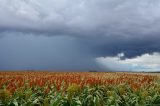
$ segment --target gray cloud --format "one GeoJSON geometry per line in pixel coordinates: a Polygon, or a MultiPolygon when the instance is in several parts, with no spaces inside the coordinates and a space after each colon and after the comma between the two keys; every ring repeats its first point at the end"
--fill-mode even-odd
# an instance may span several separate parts
{"type": "Polygon", "coordinates": [[[106,0],[108,1],[102,0],[101,1],[95,0],[87,0],[66,1],[68,0],[53,1],[47,0],[40,2],[36,0],[14,0],[10,1],[6,0],[1,2],[0,11],[1,15],[0,20],[1,18],[1,29],[8,30],[12,29],[13,30],[22,32],[26,30],[28,32],[41,32],[48,33],[48,32],[52,35],[63,34],[77,36],[75,35],[96,36],[114,36],[128,38],[137,38],[140,34],[142,38],[143,37],[154,33],[159,33],[159,19],[160,15],[158,15],[160,6],[160,2],[157,0],[154,1],[148,0],[135,1],[123,0],[118,1],[114,0],[106,0]]]}
{"type": "MultiPolygon", "coordinates": [[[[15,33],[22,33],[19,35],[36,35],[51,36],[49,39],[52,39],[52,36],[63,36],[67,36],[61,41],[70,42],[66,39],[70,38],[74,38],[74,42],[75,47],[70,46],[73,44],[67,46],[66,48],[72,48],[70,51],[74,50],[79,51],[77,56],[82,57],[86,57],[81,60],[88,61],[84,59],[86,58],[91,59],[88,63],[92,60],[98,57],[109,56],[115,56],[119,53],[125,53],[126,58],[130,58],[147,53],[160,52],[159,33],[160,35],[160,16],[159,12],[160,8],[160,0],[136,0],[132,1],[128,0],[72,0],[47,0],[43,1],[33,0],[0,0],[0,30],[1,36],[5,36],[5,33],[12,35],[15,33]],[[82,51],[86,51],[84,56],[80,56],[82,51]],[[81,51],[80,48],[84,48],[86,49],[81,51]]],[[[63,53],[58,56],[64,55],[63,53]]]]}

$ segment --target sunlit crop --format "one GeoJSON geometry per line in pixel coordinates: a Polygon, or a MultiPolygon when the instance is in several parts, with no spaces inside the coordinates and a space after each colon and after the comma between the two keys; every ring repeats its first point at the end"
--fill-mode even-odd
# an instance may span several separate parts
{"type": "Polygon", "coordinates": [[[94,72],[0,72],[0,106],[160,106],[160,78],[155,75],[135,73],[116,73],[94,72]]]}

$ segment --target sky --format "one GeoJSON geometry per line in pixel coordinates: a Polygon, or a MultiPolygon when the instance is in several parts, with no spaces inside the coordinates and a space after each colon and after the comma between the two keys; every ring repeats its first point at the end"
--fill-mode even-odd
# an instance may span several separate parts
{"type": "Polygon", "coordinates": [[[0,70],[43,70],[66,71],[87,71],[91,70],[104,71],[160,71],[160,0],[40,0],[0,0],[0,70]]]}

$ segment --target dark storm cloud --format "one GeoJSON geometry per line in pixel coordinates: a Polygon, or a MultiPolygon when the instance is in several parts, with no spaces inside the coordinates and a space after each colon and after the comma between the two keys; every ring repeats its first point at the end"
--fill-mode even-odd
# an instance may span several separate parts
{"type": "Polygon", "coordinates": [[[112,56],[116,55],[121,52],[125,53],[125,56],[129,58],[146,53],[160,52],[160,42],[159,44],[160,36],[160,16],[159,12],[160,8],[160,1],[158,0],[110,0],[55,0],[47,0],[43,1],[33,0],[0,0],[0,33],[8,32],[12,35],[11,33],[19,32],[23,35],[30,34],[34,35],[55,36],[64,36],[73,37],[77,43],[77,50],[82,47],[85,47],[85,50],[90,51],[85,53],[87,55],[86,57],[90,55],[92,59],[103,56],[112,56]]]}
{"type": "Polygon", "coordinates": [[[126,58],[133,58],[133,57],[147,53],[153,54],[151,53],[155,52],[159,52],[160,50],[160,44],[158,34],[157,37],[151,37],[153,36],[142,38],[141,40],[140,38],[134,39],[117,39],[116,37],[114,38],[111,37],[111,38],[108,37],[107,39],[99,38],[96,39],[96,38],[88,40],[85,41],[86,44],[90,43],[90,47],[94,55],[94,52],[97,57],[100,56],[104,56],[102,57],[109,56],[115,56],[119,53],[124,53],[126,58]]]}
{"type": "Polygon", "coordinates": [[[78,71],[87,71],[93,69],[101,70],[100,69],[95,62],[94,59],[91,54],[90,56],[90,51],[85,48],[86,47],[81,48],[78,43],[79,42],[75,42],[75,38],[68,37],[66,36],[58,36],[54,37],[36,36],[26,34],[23,37],[21,33],[12,33],[12,35],[8,33],[4,33],[5,37],[0,38],[0,51],[1,49],[0,56],[0,69],[3,70],[7,69],[8,70],[33,70],[58,70],[62,71],[66,70],[73,71],[71,70],[78,71]]]}

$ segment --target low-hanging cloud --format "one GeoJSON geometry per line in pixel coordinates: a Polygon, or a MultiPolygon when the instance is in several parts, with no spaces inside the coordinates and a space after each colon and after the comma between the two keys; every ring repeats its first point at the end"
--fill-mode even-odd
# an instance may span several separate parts
{"type": "Polygon", "coordinates": [[[98,63],[99,63],[105,67],[113,69],[111,70],[122,71],[150,71],[148,72],[155,71],[159,71],[160,69],[160,62],[159,57],[160,59],[160,53],[156,53],[156,52],[152,54],[149,54],[147,53],[140,56],[134,57],[136,58],[126,59],[122,60],[121,58],[126,55],[123,53],[121,53],[116,56],[112,57],[100,57],[96,59],[98,63]]]}

